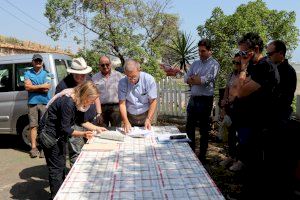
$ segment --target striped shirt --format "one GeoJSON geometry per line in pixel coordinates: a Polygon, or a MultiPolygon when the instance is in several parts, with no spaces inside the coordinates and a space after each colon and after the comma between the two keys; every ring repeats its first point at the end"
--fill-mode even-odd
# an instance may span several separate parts
{"type": "Polygon", "coordinates": [[[100,93],[100,100],[101,104],[113,103],[117,103],[119,102],[118,97],[118,87],[119,81],[125,76],[119,72],[112,70],[110,74],[107,79],[105,76],[103,76],[101,72],[96,73],[92,78],[92,80],[96,85],[100,93]]]}

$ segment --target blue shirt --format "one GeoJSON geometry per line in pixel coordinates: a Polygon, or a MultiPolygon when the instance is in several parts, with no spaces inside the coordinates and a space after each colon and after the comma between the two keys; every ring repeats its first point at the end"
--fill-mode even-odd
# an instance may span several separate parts
{"type": "Polygon", "coordinates": [[[150,100],[158,98],[157,97],[157,89],[155,79],[149,74],[144,72],[140,72],[139,81],[134,85],[130,83],[127,77],[122,78],[119,82],[118,91],[118,97],[120,101],[122,100],[126,100],[126,104],[127,112],[134,115],[138,115],[143,113],[149,110],[150,102],[150,100]]]}
{"type": "Polygon", "coordinates": [[[213,96],[214,94],[214,88],[216,76],[219,70],[220,66],[218,62],[214,59],[214,58],[210,57],[206,60],[202,61],[203,60],[198,60],[194,62],[193,63],[184,78],[184,81],[187,82],[187,79],[193,75],[196,75],[200,77],[201,81],[201,85],[192,85],[191,88],[191,95],[194,96],[213,96]]]}
{"type": "MultiPolygon", "coordinates": [[[[40,85],[46,83],[51,83],[51,77],[52,77],[50,73],[43,69],[40,70],[36,73],[34,69],[33,68],[25,72],[24,76],[25,80],[28,79],[32,82],[33,85],[40,85]]],[[[46,105],[50,99],[50,94],[49,92],[45,93],[39,92],[28,92],[28,104],[44,104],[46,105]]]]}

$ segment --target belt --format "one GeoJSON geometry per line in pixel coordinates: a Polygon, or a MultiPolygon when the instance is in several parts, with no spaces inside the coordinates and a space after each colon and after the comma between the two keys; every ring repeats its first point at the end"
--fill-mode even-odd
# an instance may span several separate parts
{"type": "Polygon", "coordinates": [[[104,106],[116,106],[120,104],[117,103],[107,103],[103,104],[100,105],[104,106]]]}
{"type": "Polygon", "coordinates": [[[191,98],[196,99],[206,99],[213,98],[213,96],[191,96],[191,98]]]}

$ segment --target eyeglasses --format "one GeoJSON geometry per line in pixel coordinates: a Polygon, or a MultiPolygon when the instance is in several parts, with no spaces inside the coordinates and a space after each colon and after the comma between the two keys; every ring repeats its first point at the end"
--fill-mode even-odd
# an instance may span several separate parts
{"type": "Polygon", "coordinates": [[[110,63],[105,63],[107,64],[100,64],[100,66],[104,68],[105,67],[109,67],[110,65],[110,63]]]}
{"type": "Polygon", "coordinates": [[[273,52],[268,52],[266,53],[267,57],[269,57],[273,55],[273,54],[277,52],[278,51],[271,51],[273,52]]]}
{"type": "Polygon", "coordinates": [[[239,51],[239,55],[244,57],[248,55],[249,51],[248,50],[246,51],[239,51]]]}
{"type": "Polygon", "coordinates": [[[232,61],[232,64],[237,65],[241,65],[241,62],[237,61],[232,61]]]}
{"type": "Polygon", "coordinates": [[[128,79],[132,81],[135,81],[139,79],[139,76],[135,76],[133,77],[127,76],[128,79]]]}

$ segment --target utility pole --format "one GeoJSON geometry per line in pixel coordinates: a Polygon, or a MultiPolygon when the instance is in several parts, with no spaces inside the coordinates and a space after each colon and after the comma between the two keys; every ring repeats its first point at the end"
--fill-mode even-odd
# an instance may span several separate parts
{"type": "MultiPolygon", "coordinates": [[[[85,52],[86,48],[86,42],[87,44],[86,39],[86,28],[87,27],[83,26],[83,49],[85,52]]],[[[82,8],[83,18],[83,23],[86,24],[87,22],[86,14],[84,8],[82,8]]]]}

